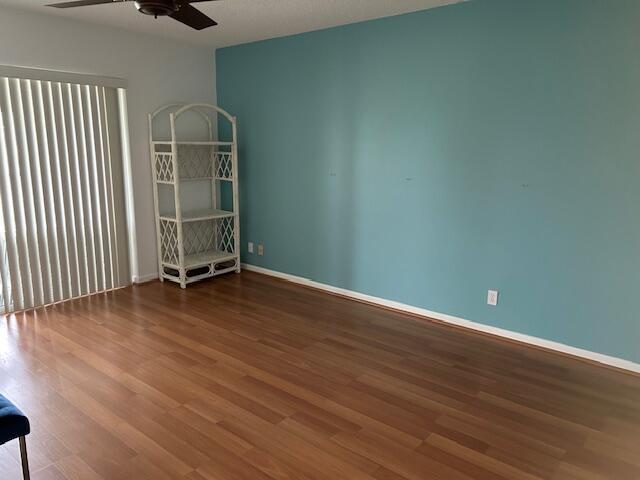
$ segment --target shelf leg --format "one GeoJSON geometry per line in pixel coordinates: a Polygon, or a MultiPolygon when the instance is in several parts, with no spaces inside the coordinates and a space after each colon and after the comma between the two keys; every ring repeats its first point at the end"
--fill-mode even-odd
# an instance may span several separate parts
{"type": "Polygon", "coordinates": [[[186,270],[184,269],[180,269],[179,274],[180,281],[180,285],[182,289],[186,289],[186,270]]]}

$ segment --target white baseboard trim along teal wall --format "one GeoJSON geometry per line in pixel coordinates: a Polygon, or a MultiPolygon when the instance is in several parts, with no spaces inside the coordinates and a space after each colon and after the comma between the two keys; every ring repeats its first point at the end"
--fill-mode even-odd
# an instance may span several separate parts
{"type": "Polygon", "coordinates": [[[290,282],[324,291],[360,301],[422,317],[427,320],[436,320],[448,324],[468,329],[554,351],[636,373],[640,373],[640,364],[626,360],[581,349],[555,342],[499,328],[489,326],[469,320],[417,307],[324,284],[308,279],[244,263],[243,269],[282,279],[290,282]]]}
{"type": "Polygon", "coordinates": [[[469,319],[491,331],[505,331],[640,364],[640,55],[640,2],[631,0],[474,0],[431,10],[216,50],[217,90],[220,106],[238,116],[243,262],[353,292],[460,319],[469,319]],[[264,256],[247,253],[247,242],[264,245],[264,256]],[[487,290],[499,290],[498,306],[487,306],[487,290]]]}

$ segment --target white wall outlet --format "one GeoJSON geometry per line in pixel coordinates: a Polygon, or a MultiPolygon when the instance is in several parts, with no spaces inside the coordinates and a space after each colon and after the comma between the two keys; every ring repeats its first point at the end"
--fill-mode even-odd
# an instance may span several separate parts
{"type": "Polygon", "coordinates": [[[261,244],[259,244],[258,247],[258,254],[259,256],[263,256],[264,254],[264,246],[261,244]]]}
{"type": "Polygon", "coordinates": [[[487,296],[487,304],[493,306],[497,306],[498,302],[498,299],[499,291],[489,290],[487,296]]]}
{"type": "Polygon", "coordinates": [[[248,247],[247,249],[248,253],[254,253],[254,246],[253,242],[248,242],[248,247]]]}

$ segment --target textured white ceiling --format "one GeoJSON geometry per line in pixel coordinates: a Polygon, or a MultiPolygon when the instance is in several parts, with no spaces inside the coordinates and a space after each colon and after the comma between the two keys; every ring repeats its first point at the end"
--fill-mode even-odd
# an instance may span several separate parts
{"type": "Polygon", "coordinates": [[[43,6],[60,0],[0,0],[0,6],[5,5],[73,19],[80,21],[89,22],[215,47],[221,47],[288,35],[431,8],[465,0],[222,0],[195,4],[198,8],[219,22],[219,26],[198,32],[168,18],[154,19],[136,12],[133,2],[91,6],[61,10],[43,6]]]}

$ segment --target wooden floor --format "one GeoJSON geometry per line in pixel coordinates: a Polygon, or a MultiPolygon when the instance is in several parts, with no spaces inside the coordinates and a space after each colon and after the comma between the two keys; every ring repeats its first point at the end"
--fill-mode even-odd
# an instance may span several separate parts
{"type": "MultiPolygon", "coordinates": [[[[562,357],[468,333],[250,273],[242,273],[195,285],[183,292],[173,284],[151,283],[0,320],[0,389],[31,417],[33,433],[28,437],[34,479],[86,480],[111,479],[186,479],[191,480],[332,479],[640,479],[640,379],[562,357]]],[[[0,447],[0,479],[20,479],[17,441],[0,447]]]]}

